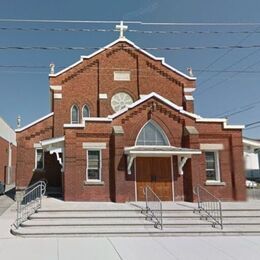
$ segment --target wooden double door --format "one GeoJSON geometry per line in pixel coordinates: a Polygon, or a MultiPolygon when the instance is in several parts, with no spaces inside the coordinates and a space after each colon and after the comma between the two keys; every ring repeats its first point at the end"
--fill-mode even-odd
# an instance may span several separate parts
{"type": "Polygon", "coordinates": [[[145,198],[143,190],[148,184],[152,189],[158,196],[162,201],[173,201],[172,190],[172,182],[171,161],[171,157],[137,157],[136,160],[136,174],[137,196],[137,200],[142,202],[145,198]]]}

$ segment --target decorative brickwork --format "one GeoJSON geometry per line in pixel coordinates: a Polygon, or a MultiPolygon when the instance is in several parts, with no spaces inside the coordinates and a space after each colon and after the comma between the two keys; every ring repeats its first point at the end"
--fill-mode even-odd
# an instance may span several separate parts
{"type": "MultiPolygon", "coordinates": [[[[237,128],[225,129],[223,122],[198,122],[193,114],[194,110],[193,100],[185,98],[184,87],[190,91],[189,95],[195,87],[195,79],[184,75],[176,70],[165,64],[163,60],[153,58],[135,47],[125,39],[95,54],[85,57],[79,62],[65,70],[50,77],[50,85],[63,86],[58,90],[50,89],[52,96],[52,109],[53,115],[17,133],[18,147],[17,178],[18,187],[25,187],[38,176],[50,178],[52,185],[62,185],[64,200],[93,201],[114,201],[118,202],[133,201],[137,198],[136,189],[136,171],[135,158],[129,158],[125,150],[135,146],[136,139],[142,128],[150,119],[158,126],[169,141],[171,149],[176,149],[182,152],[193,151],[189,156],[182,170],[184,175],[180,175],[180,161],[184,155],[171,153],[165,155],[171,158],[171,169],[173,198],[176,202],[180,200],[197,201],[192,189],[198,184],[204,186],[215,195],[223,200],[246,200],[246,195],[244,182],[241,129],[237,128]],[[46,167],[41,173],[35,172],[35,144],[39,144],[43,140],[60,137],[65,136],[65,140],[62,147],[64,158],[64,174],[61,173],[61,168],[54,156],[47,156],[46,167]],[[200,151],[200,144],[222,144],[215,147],[225,147],[218,152],[221,183],[208,183],[206,177],[205,151],[200,151]],[[98,165],[101,176],[99,181],[88,181],[88,170],[87,148],[82,143],[88,144],[88,149],[95,149],[100,151],[101,160],[98,165]],[[126,92],[136,102],[122,113],[112,117],[107,116],[114,114],[111,104],[112,96],[119,92],[126,92]],[[114,80],[114,71],[130,71],[130,80],[124,81],[114,80]],[[75,125],[70,125],[72,104],[79,108],[79,122],[75,125]],[[85,122],[82,118],[82,108],[86,103],[89,107],[91,119],[85,122]],[[161,96],[152,96],[139,103],[140,96],[149,95],[152,91],[161,96]],[[57,99],[53,98],[54,93],[61,93],[63,98],[57,99]],[[101,100],[99,94],[103,94],[107,97],[101,100]],[[95,148],[89,148],[89,144],[96,144],[95,148]],[[133,164],[129,166],[131,159],[133,164]]],[[[153,156],[163,156],[159,152],[153,156]]]]}

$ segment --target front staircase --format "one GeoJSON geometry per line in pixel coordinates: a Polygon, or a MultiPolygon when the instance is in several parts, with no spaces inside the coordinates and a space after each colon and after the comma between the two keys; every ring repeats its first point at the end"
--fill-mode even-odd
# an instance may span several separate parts
{"type": "Polygon", "coordinates": [[[155,228],[153,220],[147,219],[144,210],[144,204],[140,203],[124,203],[126,204],[109,203],[65,202],[52,198],[44,198],[42,207],[18,228],[12,227],[11,231],[13,235],[28,237],[71,236],[188,236],[192,235],[196,236],[201,235],[260,235],[260,203],[223,203],[223,230],[218,226],[213,228],[209,219],[200,219],[200,215],[198,211],[193,212],[197,204],[181,202],[179,203],[163,203],[163,229],[155,228]]]}

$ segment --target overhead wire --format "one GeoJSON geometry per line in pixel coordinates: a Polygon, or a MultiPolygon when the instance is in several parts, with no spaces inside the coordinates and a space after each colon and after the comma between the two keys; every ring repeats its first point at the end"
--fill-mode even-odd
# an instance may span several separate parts
{"type": "MultiPolygon", "coordinates": [[[[205,92],[218,86],[229,80],[239,74],[239,72],[235,72],[234,74],[228,77],[213,84],[207,87],[200,90],[196,93],[196,97],[197,96],[204,94],[205,92]]],[[[258,60],[258,61],[244,68],[244,70],[246,70],[260,63],[260,60],[258,60]]],[[[250,56],[256,53],[259,50],[252,52],[251,51],[250,56]]],[[[243,60],[249,56],[248,54],[247,56],[240,59],[240,60],[243,59],[243,60]]],[[[228,66],[229,69],[231,67],[235,64],[233,63],[232,65],[228,66]]]]}
{"type": "MultiPolygon", "coordinates": [[[[35,28],[14,27],[0,27],[0,31],[14,31],[35,32],[117,32],[117,30],[115,29],[100,29],[78,28],[39,28],[33,27],[35,28]]],[[[181,31],[173,30],[175,31],[163,30],[165,31],[159,30],[144,30],[128,29],[127,32],[133,33],[154,34],[208,34],[260,34],[260,31],[247,31],[249,30],[243,31],[200,31],[181,31]]]]}
{"type": "MultiPolygon", "coordinates": [[[[164,26],[260,26],[260,22],[146,22],[138,20],[137,21],[127,20],[123,22],[126,24],[153,25],[164,26]]],[[[14,22],[31,23],[78,23],[99,24],[116,24],[122,21],[120,20],[79,20],[57,19],[21,19],[11,18],[7,19],[3,18],[0,21],[1,22],[6,22],[10,23],[14,22]]]]}
{"type": "MultiPolygon", "coordinates": [[[[249,49],[260,48],[260,44],[255,44],[251,45],[226,45],[204,46],[187,46],[177,47],[179,46],[173,47],[146,47],[142,48],[130,47],[124,46],[123,49],[144,50],[164,50],[168,51],[183,50],[192,50],[213,49],[217,49],[215,50],[224,49],[249,49]]],[[[107,50],[115,48],[113,47],[92,47],[94,46],[87,47],[75,46],[71,47],[61,46],[0,46],[0,50],[107,50]]],[[[246,58],[244,56],[241,60],[246,58]]],[[[249,55],[253,55],[253,52],[252,54],[249,55]]]]}

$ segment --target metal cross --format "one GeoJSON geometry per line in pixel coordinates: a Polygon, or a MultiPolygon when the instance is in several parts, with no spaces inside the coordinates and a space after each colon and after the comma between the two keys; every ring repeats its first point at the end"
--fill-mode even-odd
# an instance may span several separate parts
{"type": "Polygon", "coordinates": [[[120,31],[120,38],[124,38],[124,30],[125,32],[128,28],[128,26],[124,25],[122,20],[120,23],[120,25],[116,25],[116,31],[120,31]]]}

